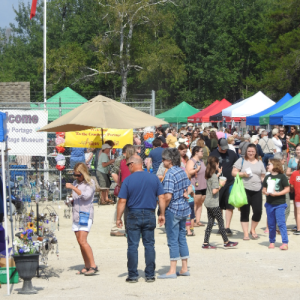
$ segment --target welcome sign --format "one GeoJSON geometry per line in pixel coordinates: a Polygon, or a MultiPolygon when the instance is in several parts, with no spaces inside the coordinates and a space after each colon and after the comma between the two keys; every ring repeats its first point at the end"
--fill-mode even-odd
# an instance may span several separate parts
{"type": "Polygon", "coordinates": [[[3,111],[7,116],[8,145],[9,150],[9,155],[16,155],[43,156],[47,155],[47,132],[38,132],[36,131],[47,125],[48,121],[48,111],[20,110],[9,110],[7,111],[3,111]]]}

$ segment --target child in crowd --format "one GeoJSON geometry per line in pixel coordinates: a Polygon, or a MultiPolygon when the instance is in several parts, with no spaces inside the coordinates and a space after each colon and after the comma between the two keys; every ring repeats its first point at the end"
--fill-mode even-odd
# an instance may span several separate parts
{"type": "Polygon", "coordinates": [[[229,248],[236,247],[239,243],[229,241],[224,227],[224,222],[221,210],[219,206],[219,192],[221,188],[225,185],[225,181],[219,183],[219,177],[222,171],[219,167],[219,159],[216,157],[208,157],[207,165],[205,173],[205,179],[207,180],[207,184],[206,197],[204,203],[207,209],[208,219],[208,224],[205,233],[205,237],[204,242],[202,246],[203,249],[216,249],[216,247],[209,244],[209,240],[214,222],[216,218],[218,223],[220,233],[223,239],[225,248],[229,248]],[[215,172],[218,171],[218,174],[215,172]]]}
{"type": "Polygon", "coordinates": [[[290,178],[291,189],[294,190],[295,194],[295,205],[297,212],[296,217],[297,231],[293,233],[296,235],[300,235],[300,161],[299,159],[297,166],[297,170],[293,172],[290,178]]]}
{"type": "Polygon", "coordinates": [[[288,250],[288,237],[286,224],[285,217],[285,211],[287,207],[285,198],[285,194],[290,192],[289,184],[287,178],[284,174],[281,162],[275,159],[270,159],[268,166],[268,172],[271,172],[265,178],[263,182],[263,188],[262,192],[267,196],[267,200],[265,204],[267,215],[267,219],[269,230],[269,240],[270,242],[269,249],[275,249],[276,231],[276,222],[278,226],[282,237],[282,243],[283,243],[280,247],[281,250],[288,250]],[[268,180],[273,180],[276,182],[275,187],[275,191],[272,193],[267,193],[268,180]]]}
{"type": "Polygon", "coordinates": [[[188,201],[191,209],[191,213],[188,217],[186,221],[186,228],[187,236],[195,236],[194,229],[194,221],[195,217],[194,206],[194,201],[195,187],[192,185],[190,185],[193,191],[192,193],[188,195],[189,197],[188,201]]]}

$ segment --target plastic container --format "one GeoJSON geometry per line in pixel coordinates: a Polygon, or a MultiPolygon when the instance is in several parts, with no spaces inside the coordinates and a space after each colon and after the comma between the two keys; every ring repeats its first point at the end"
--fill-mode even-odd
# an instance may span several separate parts
{"type": "MultiPolygon", "coordinates": [[[[6,273],[7,275],[6,268],[0,268],[0,283],[2,284],[6,284],[7,282],[7,278],[6,273]]],[[[11,279],[10,277],[10,282],[11,284],[18,283],[19,281],[19,275],[17,271],[16,271],[12,277],[11,279]]],[[[10,267],[9,270],[9,276],[13,275],[12,274],[16,269],[16,267],[10,267]]]]}

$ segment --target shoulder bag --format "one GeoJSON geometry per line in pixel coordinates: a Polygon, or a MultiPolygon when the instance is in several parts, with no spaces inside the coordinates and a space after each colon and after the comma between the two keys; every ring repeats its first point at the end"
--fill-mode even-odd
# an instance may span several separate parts
{"type": "Polygon", "coordinates": [[[90,218],[90,212],[86,212],[80,211],[80,198],[79,200],[79,225],[84,226],[88,226],[89,216],[90,218]]]}

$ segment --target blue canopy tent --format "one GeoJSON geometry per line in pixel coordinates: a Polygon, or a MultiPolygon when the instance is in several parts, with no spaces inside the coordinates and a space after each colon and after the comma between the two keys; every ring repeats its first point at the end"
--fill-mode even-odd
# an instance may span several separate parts
{"type": "Polygon", "coordinates": [[[282,111],[270,116],[270,124],[273,125],[295,125],[300,124],[300,102],[298,102],[298,103],[282,111]],[[295,119],[296,118],[298,120],[297,123],[287,124],[285,123],[287,119],[290,121],[295,119]]]}
{"type": "Polygon", "coordinates": [[[259,121],[259,117],[260,117],[266,114],[270,113],[278,108],[293,98],[288,92],[287,94],[274,105],[270,107],[265,110],[254,115],[250,116],[246,118],[246,123],[247,125],[258,126],[260,125],[259,121]]]}

